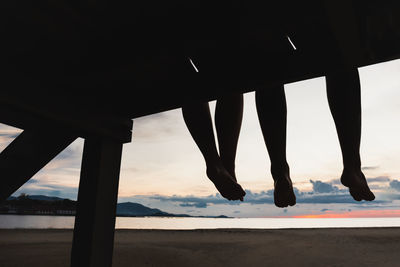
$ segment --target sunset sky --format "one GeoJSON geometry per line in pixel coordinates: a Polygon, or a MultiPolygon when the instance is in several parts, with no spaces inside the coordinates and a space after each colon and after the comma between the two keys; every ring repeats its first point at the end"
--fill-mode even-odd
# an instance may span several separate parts
{"type": "MultiPolygon", "coordinates": [[[[281,209],[274,207],[272,192],[273,184],[269,169],[269,160],[261,134],[254,103],[254,93],[245,94],[245,110],[236,163],[238,181],[248,191],[243,203],[225,201],[218,195],[213,185],[206,177],[203,159],[185,126],[179,109],[140,118],[134,120],[132,142],[124,146],[119,192],[119,201],[132,201],[173,213],[185,213],[195,215],[215,215],[224,214],[230,216],[247,217],[296,216],[348,216],[359,217],[363,214],[387,216],[400,216],[400,60],[399,60],[360,69],[363,119],[361,147],[361,154],[364,172],[377,199],[370,203],[353,201],[345,188],[341,186],[338,179],[341,173],[341,155],[335,129],[326,98],[325,81],[323,77],[285,85],[288,109],[288,159],[298,201],[295,207],[281,209]]],[[[41,194],[76,199],[83,140],[79,139],[75,142],[37,174],[25,185],[15,193],[41,194]]],[[[21,131],[1,124],[0,129],[0,149],[4,148],[21,131]]],[[[212,114],[216,102],[211,102],[212,114]]]]}

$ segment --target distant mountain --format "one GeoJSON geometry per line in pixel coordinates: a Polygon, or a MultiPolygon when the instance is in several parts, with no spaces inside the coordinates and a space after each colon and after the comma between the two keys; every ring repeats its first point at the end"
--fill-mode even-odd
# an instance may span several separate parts
{"type": "Polygon", "coordinates": [[[135,216],[139,217],[148,216],[176,216],[173,214],[167,213],[162,211],[158,209],[153,209],[137,203],[127,202],[123,202],[125,203],[118,203],[117,206],[117,216],[135,216]]]}
{"type": "MultiPolygon", "coordinates": [[[[75,214],[76,201],[56,197],[41,195],[22,195],[18,197],[10,197],[4,202],[0,204],[0,213],[5,214],[35,214],[54,215],[58,215],[62,212],[62,214],[73,215],[75,214]]],[[[230,218],[224,215],[216,216],[193,216],[186,214],[174,214],[165,212],[158,209],[150,208],[138,203],[128,202],[118,203],[116,213],[117,216],[135,217],[147,217],[151,216],[158,217],[197,217],[220,218],[230,218]]]]}
{"type": "Polygon", "coordinates": [[[63,198],[55,197],[40,195],[29,195],[26,197],[33,200],[37,200],[52,201],[61,201],[65,199],[63,198]]]}
{"type": "MultiPolygon", "coordinates": [[[[26,195],[25,197],[29,199],[36,200],[53,201],[61,201],[65,199],[63,198],[56,197],[41,195],[26,195]]],[[[6,200],[14,200],[18,199],[18,197],[11,196],[6,200]]]]}

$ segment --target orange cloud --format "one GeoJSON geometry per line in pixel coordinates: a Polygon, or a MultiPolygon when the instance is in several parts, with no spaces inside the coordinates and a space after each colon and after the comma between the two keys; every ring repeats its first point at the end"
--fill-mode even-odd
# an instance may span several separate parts
{"type": "Polygon", "coordinates": [[[400,217],[400,210],[355,210],[357,211],[352,211],[340,213],[331,212],[327,211],[326,213],[322,214],[312,214],[300,215],[292,216],[290,217],[297,218],[365,218],[392,217],[400,217]]]}

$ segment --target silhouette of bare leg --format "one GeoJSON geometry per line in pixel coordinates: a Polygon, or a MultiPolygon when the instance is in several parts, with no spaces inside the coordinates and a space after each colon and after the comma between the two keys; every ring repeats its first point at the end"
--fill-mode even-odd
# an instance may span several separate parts
{"type": "Polygon", "coordinates": [[[359,151],[360,147],[361,129],[361,107],[360,84],[358,70],[356,69],[349,70],[343,69],[344,70],[326,75],[327,95],[330,108],[336,127],[342,153],[344,170],[341,177],[341,181],[343,185],[349,188],[349,191],[353,198],[358,201],[365,200],[372,201],[375,197],[369,188],[364,175],[361,170],[361,163],[359,151]]]}
{"type": "Polygon", "coordinates": [[[243,114],[243,94],[233,94],[225,96],[217,101],[215,119],[219,149],[219,154],[222,162],[225,168],[236,181],[235,162],[238,140],[242,122],[243,114]]]}
{"type": "Polygon", "coordinates": [[[217,151],[209,107],[208,103],[200,103],[183,107],[182,110],[184,120],[195,142],[199,148],[205,160],[207,169],[206,173],[209,178],[214,184],[221,195],[229,200],[242,200],[245,193],[241,186],[240,186],[224,167],[219,155],[217,151]]]}
{"type": "Polygon", "coordinates": [[[256,105],[260,124],[264,139],[269,155],[271,163],[271,171],[274,181],[274,201],[276,206],[283,207],[292,206],[296,204],[296,198],[293,191],[292,182],[290,178],[289,167],[286,158],[286,120],[287,114],[285,94],[283,85],[258,91],[256,91],[256,105]]]}

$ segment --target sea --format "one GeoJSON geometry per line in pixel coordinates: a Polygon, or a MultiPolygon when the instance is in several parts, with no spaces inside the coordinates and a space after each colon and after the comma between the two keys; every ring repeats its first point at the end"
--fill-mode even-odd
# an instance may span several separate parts
{"type": "MultiPolygon", "coordinates": [[[[397,217],[393,218],[187,218],[165,217],[117,217],[116,222],[116,229],[152,229],[175,230],[212,229],[280,229],[313,228],[351,228],[374,227],[400,227],[400,218],[397,217]]],[[[0,229],[73,229],[74,225],[74,216],[55,216],[33,215],[0,215],[0,229]]]]}

